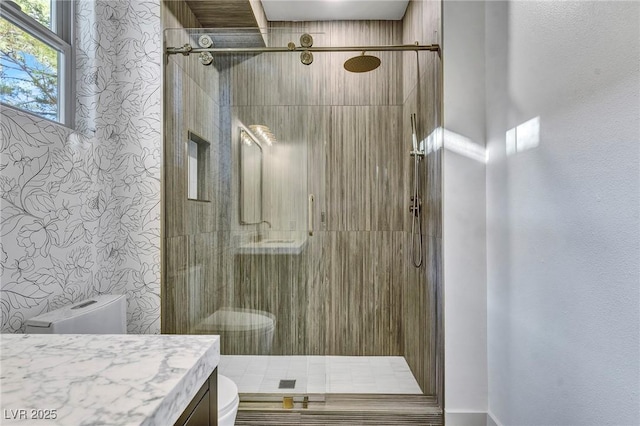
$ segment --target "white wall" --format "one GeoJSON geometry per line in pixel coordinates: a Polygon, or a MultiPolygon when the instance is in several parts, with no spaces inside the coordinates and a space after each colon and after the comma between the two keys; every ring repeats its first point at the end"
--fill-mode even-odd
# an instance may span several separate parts
{"type": "Polygon", "coordinates": [[[639,261],[639,109],[640,4],[634,2],[486,2],[487,99],[487,221],[489,410],[502,425],[639,425],[639,261]],[[511,128],[537,116],[540,121],[539,145],[507,156],[505,132],[511,128]]]}
{"type": "Polygon", "coordinates": [[[487,408],[486,286],[485,177],[484,149],[485,139],[484,1],[445,1],[443,9],[444,119],[445,130],[444,142],[443,217],[445,328],[445,403],[446,421],[448,425],[484,425],[485,416],[467,413],[485,413],[487,408]]]}

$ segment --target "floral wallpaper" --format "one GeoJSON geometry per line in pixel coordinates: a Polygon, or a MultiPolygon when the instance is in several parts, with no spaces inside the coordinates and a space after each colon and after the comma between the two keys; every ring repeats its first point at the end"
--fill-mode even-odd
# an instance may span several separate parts
{"type": "Polygon", "coordinates": [[[128,332],[133,333],[160,333],[160,211],[161,123],[161,29],[159,1],[78,0],[76,4],[77,115],[76,133],[56,124],[13,109],[3,108],[0,115],[0,202],[2,213],[0,223],[0,300],[2,332],[21,332],[26,319],[97,294],[127,294],[128,312],[128,332]]]}

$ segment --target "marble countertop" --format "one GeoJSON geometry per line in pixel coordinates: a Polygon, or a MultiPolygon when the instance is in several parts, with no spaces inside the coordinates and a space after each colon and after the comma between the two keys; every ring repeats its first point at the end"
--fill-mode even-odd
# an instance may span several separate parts
{"type": "Polygon", "coordinates": [[[219,336],[149,335],[85,335],[1,334],[0,339],[0,423],[21,425],[171,425],[176,421],[219,362],[219,336]],[[39,419],[48,415],[49,419],[39,419]],[[54,409],[55,419],[51,418],[54,409]]]}

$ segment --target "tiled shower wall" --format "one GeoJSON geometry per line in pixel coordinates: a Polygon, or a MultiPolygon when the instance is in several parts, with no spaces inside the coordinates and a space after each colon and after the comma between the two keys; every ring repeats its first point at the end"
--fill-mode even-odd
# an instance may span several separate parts
{"type": "MultiPolygon", "coordinates": [[[[383,65],[372,73],[356,75],[343,71],[342,64],[352,53],[316,53],[312,66],[301,65],[298,54],[267,54],[215,61],[209,68],[199,64],[196,57],[171,56],[167,65],[167,130],[166,155],[166,300],[163,329],[169,332],[204,332],[198,325],[220,307],[229,306],[263,310],[275,315],[276,323],[272,354],[404,355],[425,392],[435,394],[436,320],[435,290],[440,284],[440,152],[434,149],[421,164],[421,195],[423,202],[423,267],[417,270],[410,263],[411,227],[408,210],[412,179],[409,152],[411,144],[409,113],[418,113],[419,139],[425,139],[440,125],[436,116],[439,90],[438,61],[434,52],[412,53],[376,52],[383,65]],[[239,225],[238,186],[238,138],[237,125],[266,124],[276,133],[278,144],[265,148],[264,218],[273,226],[239,225]],[[186,200],[184,142],[189,129],[211,141],[213,196],[209,204],[186,200]],[[240,244],[258,236],[306,235],[306,245],[300,255],[260,255],[239,253],[240,244]],[[307,236],[307,194],[314,194],[315,235],[307,236]]],[[[270,45],[283,46],[309,31],[318,46],[372,44],[433,43],[439,23],[439,2],[411,2],[404,21],[271,23],[270,45]],[[434,30],[422,29],[422,25],[432,25],[434,30]]],[[[198,28],[198,23],[186,6],[167,1],[167,27],[198,28]]],[[[251,353],[246,346],[222,348],[225,353],[251,353]]],[[[180,45],[189,40],[178,32],[170,44],[180,45]]]]}
{"type": "MultiPolygon", "coordinates": [[[[403,314],[402,318],[403,340],[403,353],[409,365],[425,393],[441,396],[443,387],[443,336],[441,332],[443,307],[442,302],[443,289],[442,272],[442,157],[441,72],[442,66],[439,54],[433,53],[415,55],[406,51],[403,55],[403,113],[405,135],[410,132],[410,113],[416,113],[418,141],[424,141],[427,154],[419,166],[422,207],[421,218],[422,222],[423,266],[418,272],[419,278],[403,280],[403,314]]],[[[403,43],[409,44],[419,41],[424,44],[441,44],[441,1],[410,1],[403,23],[403,43]]],[[[412,193],[414,160],[406,154],[404,168],[410,188],[406,188],[407,194],[412,193]]],[[[405,231],[411,240],[411,215],[405,214],[405,231]]]]}
{"type": "MultiPolygon", "coordinates": [[[[262,55],[237,63],[230,71],[230,107],[233,115],[242,121],[266,123],[284,143],[307,153],[302,170],[287,165],[290,181],[303,181],[305,190],[298,199],[285,199],[286,205],[306,211],[307,194],[314,194],[314,236],[306,236],[306,246],[301,255],[239,255],[235,257],[236,280],[233,293],[227,295],[230,304],[270,312],[277,318],[273,352],[277,354],[396,355],[402,352],[401,321],[403,262],[403,178],[402,92],[401,53],[379,52],[384,65],[376,72],[358,75],[348,74],[341,66],[353,53],[317,53],[311,66],[300,64],[299,55],[262,55]]],[[[314,36],[314,45],[401,44],[402,27],[400,22],[356,22],[272,23],[271,43],[283,46],[308,31],[314,36]]],[[[306,235],[306,220],[292,228],[306,235]]]]}
{"type": "Polygon", "coordinates": [[[160,189],[161,150],[160,115],[161,93],[161,57],[160,7],[158,2],[97,0],[76,2],[77,88],[76,131],[10,108],[1,108],[0,173],[2,241],[0,245],[2,332],[21,332],[26,319],[96,294],[127,294],[127,328],[130,333],[158,333],[160,329],[160,189]]]}
{"type": "MultiPolygon", "coordinates": [[[[248,110],[261,111],[267,123],[286,133],[296,128],[297,142],[307,144],[307,186],[316,199],[314,211],[317,232],[307,240],[307,248],[301,256],[236,256],[235,293],[224,303],[272,312],[278,320],[273,352],[285,354],[404,355],[425,392],[434,395],[442,377],[435,364],[443,343],[435,328],[442,312],[437,305],[438,292],[442,290],[441,267],[441,155],[439,148],[440,60],[436,53],[399,53],[381,52],[382,67],[369,74],[354,75],[344,72],[342,65],[349,53],[317,54],[312,66],[302,67],[296,54],[281,58],[263,57],[245,61],[233,69],[230,101],[235,115],[242,117],[248,110]],[[422,200],[422,218],[423,266],[417,270],[410,262],[412,239],[408,205],[413,183],[413,163],[410,157],[410,114],[416,112],[418,119],[418,140],[426,142],[428,154],[420,163],[420,196],[422,200]]],[[[304,31],[317,32],[316,45],[396,44],[420,42],[424,44],[437,43],[440,23],[439,2],[411,2],[403,22],[272,23],[272,27],[292,32],[291,41],[304,31]]],[[[283,37],[278,43],[285,46],[288,40],[283,37]]]]}

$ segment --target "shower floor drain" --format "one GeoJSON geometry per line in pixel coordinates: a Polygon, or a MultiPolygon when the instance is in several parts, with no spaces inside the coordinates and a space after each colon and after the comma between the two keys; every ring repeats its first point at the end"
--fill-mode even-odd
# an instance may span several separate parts
{"type": "Polygon", "coordinates": [[[278,389],[294,389],[295,387],[296,380],[295,379],[293,380],[280,380],[278,389]]]}

